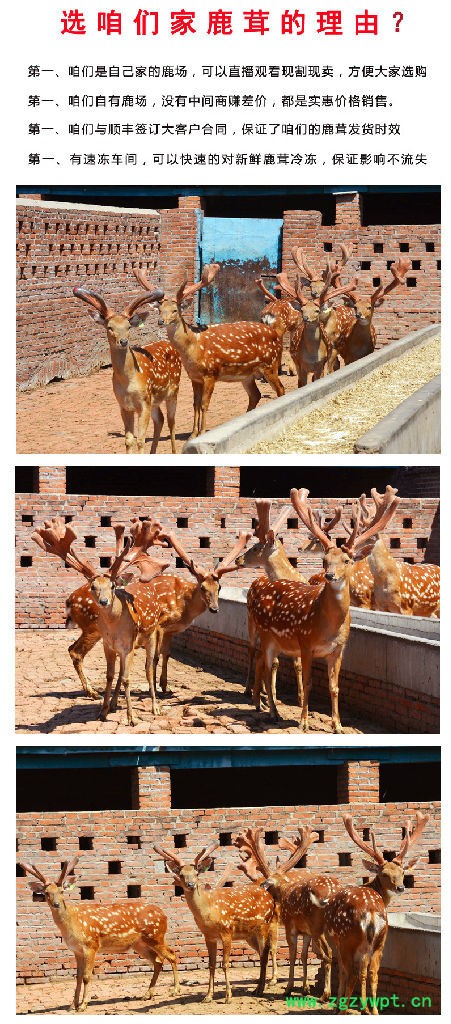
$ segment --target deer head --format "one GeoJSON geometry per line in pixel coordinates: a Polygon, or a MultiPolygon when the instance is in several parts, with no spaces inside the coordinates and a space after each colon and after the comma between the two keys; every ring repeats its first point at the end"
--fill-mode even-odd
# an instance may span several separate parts
{"type": "Polygon", "coordinates": [[[153,848],[163,859],[167,867],[173,874],[177,883],[181,886],[187,895],[192,895],[205,887],[200,885],[202,875],[209,870],[213,862],[212,854],[220,844],[216,842],[202,849],[192,861],[183,861],[175,852],[167,851],[162,847],[155,844],[153,848]]]}
{"type": "Polygon", "coordinates": [[[324,290],[324,285],[330,274],[330,285],[335,288],[340,288],[340,274],[348,259],[350,254],[349,249],[344,245],[340,243],[341,256],[340,260],[336,259],[333,264],[328,258],[325,269],[320,275],[309,266],[302,248],[298,247],[292,251],[292,258],[296,266],[300,272],[300,277],[310,288],[312,300],[316,303],[321,301],[321,297],[324,290]]]}
{"type": "Polygon", "coordinates": [[[254,532],[257,541],[237,558],[237,565],[241,568],[257,567],[277,553],[279,544],[277,536],[286,520],[290,509],[289,505],[284,507],[280,512],[275,521],[271,524],[270,519],[272,502],[268,499],[256,499],[257,523],[254,532]]]}
{"type": "Polygon", "coordinates": [[[279,844],[280,849],[289,850],[290,856],[275,867],[271,867],[266,857],[262,836],[262,829],[249,829],[239,834],[234,841],[234,845],[238,848],[242,862],[238,867],[254,882],[260,881],[263,888],[270,892],[275,900],[279,900],[286,885],[290,882],[289,871],[294,868],[306,853],[308,849],[319,837],[318,833],[314,832],[309,828],[299,828],[299,835],[294,841],[282,840],[279,844]]]}
{"type": "Polygon", "coordinates": [[[413,827],[410,819],[406,823],[404,829],[404,837],[398,852],[391,861],[386,861],[381,850],[377,848],[374,831],[370,830],[371,846],[362,840],[355,829],[350,815],[345,815],[343,819],[346,830],[352,840],[366,855],[370,859],[364,859],[363,864],[366,870],[376,872],[376,876],[382,888],[382,892],[387,903],[392,892],[400,893],[404,891],[404,874],[416,864],[418,856],[403,864],[408,851],[420,837],[429,819],[429,815],[416,812],[416,823],[413,827]]]}
{"type": "Polygon", "coordinates": [[[375,507],[373,514],[369,511],[365,493],[361,495],[359,501],[353,508],[353,522],[351,527],[343,520],[343,526],[348,535],[348,539],[343,548],[354,558],[368,556],[379,539],[381,533],[386,527],[398,508],[400,500],[397,496],[397,490],[388,484],[384,494],[379,494],[374,487],[371,492],[375,507]]]}
{"type": "Polygon", "coordinates": [[[353,304],[356,318],[360,323],[370,325],[375,309],[383,304],[388,294],[397,287],[405,284],[405,278],[407,273],[411,266],[411,262],[408,260],[399,259],[397,263],[393,263],[390,268],[393,280],[386,285],[379,285],[375,291],[368,296],[359,296],[355,293],[355,289],[349,293],[349,297],[353,304]]]}
{"type": "Polygon", "coordinates": [[[338,522],[342,515],[342,508],[337,505],[330,521],[323,526],[321,524],[321,519],[311,508],[308,503],[309,489],[303,488],[298,490],[293,488],[290,495],[293,506],[298,516],[314,539],[315,543],[323,550],[323,566],[326,579],[331,586],[339,592],[349,580],[353,565],[353,561],[348,551],[344,548],[339,548],[330,536],[333,526],[338,522]]]}
{"type": "Polygon", "coordinates": [[[185,272],[182,282],[176,293],[175,299],[170,298],[165,294],[160,304],[158,325],[167,327],[180,321],[183,317],[182,313],[193,300],[195,294],[203,288],[207,287],[211,284],[220,268],[218,264],[212,263],[203,267],[201,279],[196,283],[188,284],[187,273],[185,272]]]}
{"type": "Polygon", "coordinates": [[[51,908],[60,913],[66,909],[66,902],[64,896],[64,890],[73,888],[75,873],[75,868],[80,857],[76,856],[71,862],[65,861],[62,866],[60,873],[56,882],[49,882],[41,872],[33,865],[21,862],[20,866],[24,871],[34,879],[29,885],[33,893],[47,903],[51,908]]]}
{"type": "Polygon", "coordinates": [[[139,308],[145,304],[149,306],[162,301],[164,294],[161,289],[152,289],[147,293],[136,298],[125,307],[121,313],[115,313],[113,309],[107,305],[104,299],[99,293],[79,287],[74,287],[73,294],[78,298],[88,304],[91,317],[98,323],[105,327],[112,353],[125,353],[130,347],[130,333],[131,329],[144,323],[150,312],[149,308],[138,312],[139,308]]]}

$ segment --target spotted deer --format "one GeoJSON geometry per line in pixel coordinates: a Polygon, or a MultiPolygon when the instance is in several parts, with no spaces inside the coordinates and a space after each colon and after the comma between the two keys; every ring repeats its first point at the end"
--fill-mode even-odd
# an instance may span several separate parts
{"type": "Polygon", "coordinates": [[[334,289],[340,287],[341,283],[340,275],[350,256],[350,249],[344,244],[339,245],[341,253],[340,259],[336,258],[334,262],[327,261],[326,266],[321,275],[311,268],[301,247],[294,248],[291,253],[292,259],[300,273],[302,279],[310,288],[311,296],[314,301],[319,301],[323,291],[325,282],[327,278],[329,267],[331,272],[331,285],[334,289]]]}
{"type": "MultiPolygon", "coordinates": [[[[350,578],[353,561],[344,544],[340,549],[320,526],[307,502],[309,491],[305,489],[291,489],[291,502],[300,519],[308,524],[308,528],[323,548],[324,581],[314,585],[308,585],[288,580],[271,581],[263,578],[253,582],[248,593],[248,609],[253,618],[260,642],[261,655],[254,687],[254,703],[259,707],[262,682],[266,690],[272,720],[277,720],[278,716],[272,684],[272,665],[277,654],[281,652],[293,658],[298,690],[298,703],[302,707],[301,726],[305,732],[308,728],[308,706],[313,658],[324,659],[327,663],[332,712],[332,725],[335,732],[342,732],[338,705],[340,668],[350,629],[350,578]]],[[[353,546],[356,555],[361,542],[357,537],[353,546]]],[[[386,511],[381,517],[380,529],[389,515],[386,511]]]]}
{"type": "Polygon", "coordinates": [[[366,496],[361,494],[354,518],[354,528],[347,545],[352,547],[353,539],[358,536],[360,546],[364,545],[373,537],[366,560],[372,576],[372,607],[377,610],[407,615],[430,617],[440,617],[440,567],[429,563],[413,564],[394,559],[383,538],[377,533],[371,532],[373,524],[378,522],[388,506],[394,511],[401,501],[396,497],[397,489],[387,486],[385,494],[380,494],[374,487],[371,491],[375,511],[370,513],[366,496]]]}
{"type": "Polygon", "coordinates": [[[303,935],[302,957],[303,975],[303,992],[308,993],[310,989],[307,974],[308,951],[311,941],[324,966],[325,972],[324,989],[320,1000],[328,1001],[331,990],[332,951],[324,935],[324,910],[312,902],[312,894],[320,901],[330,897],[339,889],[339,880],[332,877],[316,874],[305,868],[292,870],[319,836],[309,828],[299,828],[299,838],[294,841],[283,838],[279,840],[280,850],[289,850],[291,857],[271,868],[265,855],[261,829],[248,829],[237,837],[235,841],[243,861],[243,869],[250,879],[257,881],[259,876],[263,877],[262,887],[271,893],[278,908],[280,922],[284,925],[289,952],[290,964],[289,977],[284,995],[290,995],[294,987],[294,981],[298,936],[303,935]]]}
{"type": "Polygon", "coordinates": [[[150,453],[156,453],[164,420],[161,405],[165,402],[170,435],[172,453],[176,452],[175,435],[175,417],[181,373],[181,360],[174,348],[166,342],[156,341],[144,347],[131,344],[130,335],[132,328],[142,325],[149,315],[149,309],[137,311],[145,304],[153,305],[164,297],[161,290],[150,287],[145,294],[137,297],[119,313],[114,312],[99,293],[76,286],[72,293],[79,299],[88,304],[91,317],[106,329],[109,344],[113,374],[112,382],[114,394],[118,402],[124,426],[126,454],[130,454],[136,445],[138,454],[143,454],[150,417],[153,422],[153,436],[150,453]]]}
{"type": "Polygon", "coordinates": [[[377,339],[376,331],[373,322],[374,311],[383,304],[388,294],[396,288],[405,284],[405,277],[412,264],[408,260],[399,259],[396,263],[392,263],[390,270],[394,279],[386,285],[379,285],[371,295],[359,297],[354,288],[348,292],[349,299],[352,304],[355,317],[354,321],[345,326],[341,333],[338,346],[346,366],[347,365],[371,353],[375,350],[377,339]]]}
{"type": "Polygon", "coordinates": [[[344,1000],[344,1008],[348,1008],[352,994],[358,982],[360,989],[360,1005],[367,1012],[377,1014],[377,991],[379,970],[388,930],[387,910],[393,893],[404,893],[404,875],[417,862],[418,856],[405,865],[404,861],[411,846],[418,841],[426,826],[429,815],[416,812],[416,825],[412,828],[411,820],[406,822],[403,838],[398,852],[392,861],[386,860],[381,850],[377,848],[374,832],[370,831],[371,845],[361,839],[354,827],[350,814],[344,817],[345,828],[355,845],[364,852],[367,858],[363,863],[366,871],[377,871],[372,880],[360,886],[348,886],[341,888],[330,897],[320,899],[313,895],[311,900],[324,910],[324,920],[326,937],[338,955],[339,971],[339,1000],[344,1000]],[[367,975],[368,979],[370,1007],[367,998],[367,975]]]}
{"type": "Polygon", "coordinates": [[[342,306],[334,307],[331,303],[334,298],[351,294],[357,285],[357,278],[347,285],[343,285],[331,290],[333,275],[332,264],[328,260],[328,267],[325,279],[322,283],[322,290],[317,299],[306,297],[299,277],[293,289],[285,273],[281,273],[277,276],[284,293],[299,302],[301,309],[302,331],[294,332],[290,350],[298,372],[298,387],[306,386],[310,374],[313,381],[318,380],[325,373],[331,373],[338,365],[338,355],[337,344],[343,330],[343,323],[354,319],[353,313],[348,307],[342,306]]]}
{"type": "MultiPolygon", "coordinates": [[[[291,342],[294,332],[299,330],[302,322],[299,311],[295,309],[287,299],[280,298],[269,290],[261,277],[256,280],[257,286],[265,298],[265,305],[262,312],[261,319],[262,323],[266,324],[279,330],[283,329],[283,337],[287,332],[289,335],[289,348],[287,362],[287,370],[290,376],[296,375],[296,368],[290,353],[291,342]]],[[[280,289],[280,285],[277,283],[276,288],[280,289]]],[[[283,367],[279,366],[279,374],[283,367]]],[[[276,275],[265,275],[271,277],[276,275]]]]}
{"type": "Polygon", "coordinates": [[[94,566],[76,554],[73,544],[77,537],[75,531],[60,517],[56,517],[32,534],[32,538],[43,550],[61,558],[67,567],[74,569],[88,580],[88,586],[69,598],[69,613],[79,625],[79,617],[88,623],[90,647],[92,643],[94,623],[103,642],[107,667],[106,686],[99,718],[105,721],[109,712],[116,710],[120,691],[124,686],[128,726],[135,726],[138,720],[132,708],[130,694],[130,676],[135,649],[138,645],[146,647],[146,671],[153,715],[159,714],[153,681],[153,658],[159,611],[158,601],[149,582],[169,565],[168,561],[160,562],[148,555],[150,546],[164,544],[160,539],[161,525],[152,520],[132,520],[131,535],[122,548],[125,529],[121,523],[114,527],[116,538],[116,556],[108,572],[100,575],[94,566]],[[114,694],[111,696],[117,657],[120,667],[114,694]],[[137,582],[131,581],[136,567],[139,573],[137,582]]]}
{"type": "Polygon", "coordinates": [[[211,326],[201,333],[195,333],[185,320],[183,312],[198,291],[210,284],[219,269],[217,263],[204,266],[201,280],[188,285],[186,273],[174,299],[165,296],[160,302],[159,326],[166,327],[169,340],[179,353],[184,367],[193,384],[194,406],[192,438],[205,431],[208,410],[216,382],[241,382],[249,398],[248,411],[255,408],[261,397],[255,378],[262,375],[279,397],[285,393],[278,376],[282,347],[283,331],[258,323],[247,322],[225,323],[211,326]]]}
{"type": "Polygon", "coordinates": [[[71,1008],[79,1012],[86,1011],[89,1001],[89,990],[96,956],[99,951],[110,954],[134,951],[151,965],[153,972],[146,998],[151,999],[165,959],[171,964],[174,982],[174,995],[178,995],[180,991],[175,951],[166,944],[167,917],[159,907],[141,900],[118,901],[112,904],[93,902],[78,904],[69,901],[65,892],[73,887],[75,870],[78,860],[78,856],[70,863],[64,861],[56,882],[50,882],[36,866],[24,863],[19,866],[35,880],[29,883],[35,894],[45,900],[65,944],[75,954],[77,973],[75,993],[71,1008]]]}
{"type": "Polygon", "coordinates": [[[201,883],[202,875],[212,866],[212,855],[219,844],[214,843],[199,852],[193,860],[181,859],[180,854],[155,845],[155,850],[175,877],[176,883],[182,888],[186,901],[198,927],[204,936],[207,948],[209,963],[209,983],[204,1002],[211,1002],[214,997],[215,973],[218,941],[222,944],[227,1003],[231,1002],[232,992],[230,981],[230,957],[232,941],[243,940],[259,953],[261,967],[259,980],[255,995],[263,995],[271,935],[271,929],[277,933],[277,913],[273,898],[258,885],[235,886],[228,888],[208,890],[201,883]]]}

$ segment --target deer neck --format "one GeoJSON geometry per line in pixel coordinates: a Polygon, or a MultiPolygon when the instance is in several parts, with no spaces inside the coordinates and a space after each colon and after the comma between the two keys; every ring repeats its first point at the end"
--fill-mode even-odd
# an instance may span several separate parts
{"type": "Polygon", "coordinates": [[[275,552],[268,556],[265,565],[266,574],[271,581],[284,580],[289,579],[302,582],[307,582],[304,578],[291,564],[286,554],[282,543],[277,539],[277,547],[275,552]]]}
{"type": "Polygon", "coordinates": [[[136,357],[129,345],[124,349],[118,349],[118,347],[110,345],[110,350],[113,375],[122,386],[126,386],[130,384],[140,372],[136,357]]]}
{"type": "Polygon", "coordinates": [[[325,356],[326,350],[322,326],[319,320],[312,323],[304,323],[303,340],[303,346],[309,362],[318,362],[325,356]]]}
{"type": "Polygon", "coordinates": [[[190,355],[190,348],[196,343],[197,337],[195,333],[190,328],[186,323],[182,315],[180,313],[178,318],[166,327],[168,339],[182,357],[185,355],[190,355]]]}
{"type": "Polygon", "coordinates": [[[370,888],[374,891],[379,895],[383,902],[385,907],[388,907],[392,897],[392,892],[384,887],[381,882],[377,874],[373,879],[366,884],[363,888],[370,888]]]}
{"type": "Polygon", "coordinates": [[[184,606],[181,618],[185,626],[189,626],[199,615],[206,611],[207,606],[201,590],[200,583],[189,583],[184,595],[184,606]]]}
{"type": "Polygon", "coordinates": [[[337,621],[343,622],[349,614],[350,604],[350,584],[349,577],[343,577],[339,585],[326,579],[324,587],[318,599],[318,604],[328,620],[328,621],[337,623],[337,621]]]}
{"type": "Polygon", "coordinates": [[[188,905],[200,930],[203,931],[207,927],[215,923],[214,918],[214,902],[208,892],[198,887],[193,890],[188,890],[184,889],[185,898],[188,905]]]}
{"type": "Polygon", "coordinates": [[[392,577],[394,581],[399,580],[400,572],[395,560],[387,548],[382,538],[378,538],[371,551],[368,555],[368,562],[376,584],[386,583],[388,575],[392,577]]]}
{"type": "Polygon", "coordinates": [[[105,607],[99,606],[98,621],[108,627],[113,628],[117,625],[123,614],[126,607],[126,602],[121,600],[115,592],[111,605],[105,607]]]}
{"type": "Polygon", "coordinates": [[[76,923],[77,915],[76,911],[69,902],[66,902],[58,908],[50,906],[50,910],[54,921],[56,925],[66,942],[73,936],[76,930],[76,923]]]}

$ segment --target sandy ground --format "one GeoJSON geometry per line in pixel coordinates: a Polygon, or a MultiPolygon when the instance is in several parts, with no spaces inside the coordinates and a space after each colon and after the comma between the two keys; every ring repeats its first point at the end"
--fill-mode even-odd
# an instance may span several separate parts
{"type": "MultiPolygon", "coordinates": [[[[189,734],[212,733],[299,733],[301,710],[295,703],[294,695],[279,688],[279,710],[282,720],[276,725],[270,724],[266,713],[256,711],[244,695],[244,680],[237,671],[201,667],[192,657],[178,655],[169,661],[169,683],[171,692],[160,698],[160,716],[152,716],[144,670],[144,651],[138,651],[135,659],[132,686],[133,706],[140,720],[135,730],[127,725],[124,697],[117,712],[110,715],[107,722],[99,722],[100,701],[92,701],[84,696],[67,651],[68,646],[77,636],[77,631],[55,630],[17,630],[16,635],[16,726],[19,733],[127,733],[140,732],[189,734]]],[[[340,709],[344,733],[374,733],[387,731],[374,717],[370,720],[352,712],[342,702],[340,709]]],[[[331,733],[330,709],[328,702],[318,701],[313,683],[310,708],[310,732],[331,733]]],[[[86,658],[86,674],[94,686],[102,691],[104,684],[104,657],[100,642],[86,658]]]]}
{"type": "MultiPolygon", "coordinates": [[[[118,404],[113,394],[111,369],[104,369],[90,376],[56,383],[17,395],[16,420],[17,438],[16,447],[17,453],[104,453],[125,455],[124,432],[118,404]]],[[[248,398],[241,384],[219,383],[215,388],[210,407],[207,424],[210,429],[246,411],[248,398]]],[[[176,434],[177,452],[180,452],[191,431],[193,415],[191,382],[183,370],[176,416],[176,434]]],[[[164,407],[165,419],[157,454],[165,454],[171,451],[164,407]]],[[[270,386],[262,381],[258,383],[264,403],[276,396],[270,386]]],[[[297,378],[283,373],[280,379],[288,392],[297,386],[297,378]]],[[[150,451],[152,428],[150,423],[146,452],[150,451]]]]}
{"type": "Polygon", "coordinates": [[[365,378],[334,397],[325,405],[304,415],[278,436],[268,440],[251,449],[252,453],[300,452],[316,454],[320,452],[341,453],[353,453],[355,441],[413,393],[440,373],[440,338],[437,338],[395,360],[384,365],[365,378]]]}
{"type": "MultiPolygon", "coordinates": [[[[182,971],[180,975],[181,993],[177,998],[172,992],[171,974],[164,971],[158,981],[155,994],[150,1003],[145,997],[149,981],[149,974],[117,976],[109,979],[94,976],[92,987],[93,998],[86,1012],[90,1014],[135,1014],[139,1013],[224,1015],[237,1014],[281,1014],[307,1012],[299,1007],[289,1010],[284,997],[285,969],[282,981],[273,993],[270,989],[263,998],[251,995],[257,983],[258,971],[255,967],[231,968],[231,982],[234,995],[232,1003],[226,1005],[222,970],[219,965],[216,985],[217,997],[213,1003],[202,1002],[207,988],[208,978],[207,971],[182,971]]],[[[65,979],[61,981],[17,986],[17,1014],[67,1013],[73,997],[75,980],[65,979]]],[[[333,1013],[332,1009],[319,1005],[316,1012],[333,1013]]],[[[293,994],[301,995],[299,986],[293,994]]]]}

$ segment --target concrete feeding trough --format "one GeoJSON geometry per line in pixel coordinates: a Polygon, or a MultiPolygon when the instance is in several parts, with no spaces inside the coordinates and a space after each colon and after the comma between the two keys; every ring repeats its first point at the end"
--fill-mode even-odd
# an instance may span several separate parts
{"type": "MultiPolygon", "coordinates": [[[[182,450],[186,454],[245,453],[262,442],[276,437],[308,412],[322,408],[337,394],[366,377],[379,368],[440,335],[440,324],[434,324],[411,333],[364,358],[338,371],[280,398],[274,399],[249,413],[237,417],[216,428],[188,441],[182,450]]],[[[440,425],[440,382],[436,378],[382,421],[390,419],[390,423],[375,443],[390,443],[393,447],[380,448],[370,450],[399,452],[438,452],[440,425]],[[426,409],[419,408],[422,398],[426,404],[426,409]],[[422,439],[422,447],[418,447],[417,437],[422,439]],[[400,412],[401,406],[407,407],[400,412]]],[[[358,448],[359,452],[370,449],[358,448]]],[[[373,430],[379,430],[380,423],[373,430]]]]}
{"type": "Polygon", "coordinates": [[[439,915],[415,912],[388,913],[389,928],[383,956],[382,964],[387,966],[393,971],[405,972],[407,965],[409,975],[419,978],[440,980],[441,920],[439,915]]]}
{"type": "Polygon", "coordinates": [[[441,375],[439,375],[418,390],[379,422],[376,426],[358,438],[354,446],[354,452],[364,454],[387,453],[440,453],[441,447],[441,375]]]}

